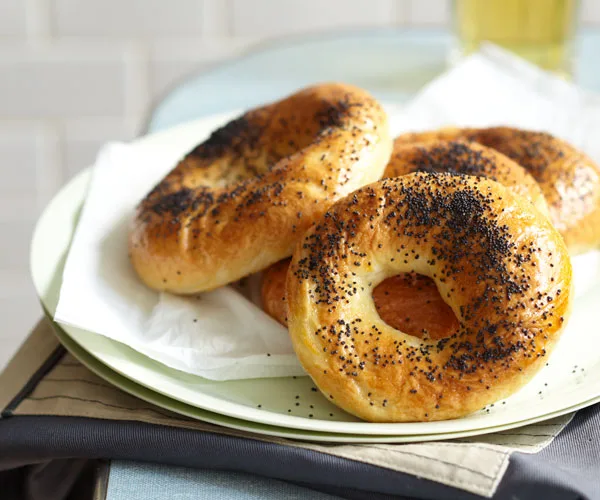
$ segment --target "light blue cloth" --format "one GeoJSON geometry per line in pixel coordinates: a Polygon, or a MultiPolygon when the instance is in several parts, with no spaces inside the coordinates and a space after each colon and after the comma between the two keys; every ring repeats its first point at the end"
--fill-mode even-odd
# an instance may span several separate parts
{"type": "Polygon", "coordinates": [[[192,469],[179,467],[123,461],[112,461],[110,468],[107,489],[107,500],[273,500],[334,500],[340,498],[284,482],[243,473],[192,469]]]}

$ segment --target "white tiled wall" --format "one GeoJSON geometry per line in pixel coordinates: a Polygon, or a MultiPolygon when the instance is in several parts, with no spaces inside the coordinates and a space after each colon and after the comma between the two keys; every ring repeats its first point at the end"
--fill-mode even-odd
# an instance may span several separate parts
{"type": "MultiPolygon", "coordinates": [[[[259,40],[268,37],[353,26],[445,25],[449,18],[449,0],[0,0],[0,180],[0,369],[40,314],[28,274],[28,245],[34,221],[46,202],[67,179],[91,162],[99,146],[107,140],[132,138],[137,134],[151,103],[183,76],[215,61],[238,53],[259,40]]],[[[583,0],[582,15],[584,22],[600,24],[600,0],[583,0]]]]}

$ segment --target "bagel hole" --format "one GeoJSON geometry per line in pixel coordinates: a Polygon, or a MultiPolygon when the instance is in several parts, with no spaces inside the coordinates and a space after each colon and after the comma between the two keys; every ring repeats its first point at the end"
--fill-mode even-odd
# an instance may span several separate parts
{"type": "Polygon", "coordinates": [[[451,336],[459,328],[459,323],[454,313],[441,296],[434,281],[427,276],[415,273],[403,273],[386,279],[373,289],[373,297],[376,309],[382,320],[392,327],[405,333],[419,338],[435,340],[451,336]]]}

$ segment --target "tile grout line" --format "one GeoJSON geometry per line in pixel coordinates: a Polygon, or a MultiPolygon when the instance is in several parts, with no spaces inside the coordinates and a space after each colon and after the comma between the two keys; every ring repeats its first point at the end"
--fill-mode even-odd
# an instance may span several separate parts
{"type": "Polygon", "coordinates": [[[147,112],[151,102],[150,82],[151,78],[150,61],[150,49],[147,43],[140,39],[130,40],[130,44],[126,53],[125,78],[125,92],[124,115],[122,118],[127,127],[135,128],[135,135],[138,135],[141,129],[141,121],[147,112]]]}
{"type": "Polygon", "coordinates": [[[233,20],[232,11],[232,0],[205,0],[202,5],[202,23],[199,34],[202,39],[208,40],[212,40],[220,38],[232,38],[233,33],[232,24],[233,20]]]}
{"type": "Polygon", "coordinates": [[[50,199],[58,190],[62,184],[65,177],[65,169],[64,132],[62,123],[58,120],[45,119],[39,122],[39,133],[36,139],[36,195],[38,213],[42,210],[50,199]]]}
{"type": "Polygon", "coordinates": [[[392,21],[394,26],[405,26],[409,25],[410,7],[410,0],[394,0],[392,4],[392,21]]]}
{"type": "Polygon", "coordinates": [[[33,47],[39,47],[48,44],[51,40],[53,31],[52,20],[52,9],[48,0],[21,0],[25,2],[26,18],[26,28],[27,36],[26,45],[33,47]]]}
{"type": "Polygon", "coordinates": [[[226,30],[224,36],[230,39],[235,37],[234,20],[233,10],[234,6],[233,1],[235,0],[224,0],[225,5],[226,19],[226,30]]]}

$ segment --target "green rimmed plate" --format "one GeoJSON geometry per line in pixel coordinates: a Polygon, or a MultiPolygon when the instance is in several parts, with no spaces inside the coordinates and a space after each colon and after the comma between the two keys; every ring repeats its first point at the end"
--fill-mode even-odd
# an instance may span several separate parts
{"type": "Polygon", "coordinates": [[[48,319],[51,323],[56,335],[64,347],[85,366],[97,375],[118,388],[145,401],[178,414],[209,423],[243,431],[264,435],[305,441],[339,443],[404,443],[445,440],[476,436],[510,429],[519,426],[529,425],[575,411],[586,405],[570,408],[529,421],[486,429],[444,434],[432,434],[420,436],[386,436],[343,434],[313,432],[305,430],[287,429],[234,418],[210,412],[181,402],[158,393],[127,378],[112,370],[86,351],[65,332],[60,325],[51,320],[51,316],[46,312],[48,319]]]}

